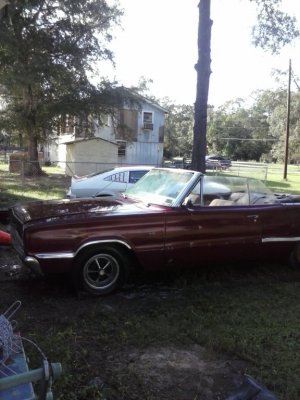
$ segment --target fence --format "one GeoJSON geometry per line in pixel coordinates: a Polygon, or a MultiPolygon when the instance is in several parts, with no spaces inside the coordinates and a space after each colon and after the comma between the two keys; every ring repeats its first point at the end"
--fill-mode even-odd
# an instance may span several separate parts
{"type": "MultiPolygon", "coordinates": [[[[8,159],[0,156],[0,209],[20,200],[30,200],[64,198],[71,184],[71,177],[75,169],[75,164],[82,164],[88,173],[92,173],[111,169],[117,166],[115,163],[99,163],[89,162],[67,163],[60,161],[55,162],[50,165],[41,165],[45,175],[36,175],[26,176],[25,171],[29,163],[28,161],[20,160],[11,161],[14,165],[10,165],[8,159]]],[[[250,177],[259,179],[263,181],[268,180],[268,185],[273,190],[279,192],[300,192],[300,167],[297,165],[288,165],[288,181],[283,180],[283,165],[251,163],[244,163],[232,162],[231,168],[223,170],[217,169],[207,171],[207,174],[221,174],[250,177]]],[[[126,164],[119,164],[119,166],[126,166],[126,164]]]]}
{"type": "MultiPolygon", "coordinates": [[[[63,161],[59,160],[50,162],[36,161],[29,161],[24,158],[15,158],[11,157],[7,154],[0,154],[0,165],[8,165],[8,171],[12,173],[18,174],[22,177],[29,176],[34,176],[36,171],[38,176],[38,168],[46,169],[49,167],[51,167],[53,171],[56,166],[62,174],[71,177],[77,175],[82,176],[95,173],[107,171],[114,168],[119,167],[133,166],[134,164],[130,164],[122,162],[116,163],[110,163],[83,161],[63,161]],[[30,169],[30,173],[25,173],[30,169]]],[[[160,165],[153,165],[144,163],[146,165],[156,167],[160,165]]],[[[135,165],[141,165],[140,163],[135,165]]]]}
{"type": "MultiPolygon", "coordinates": [[[[283,177],[283,165],[279,164],[272,164],[252,162],[237,162],[233,161],[231,167],[223,170],[216,166],[215,168],[205,171],[209,174],[222,174],[224,173],[239,176],[245,176],[254,177],[264,181],[271,179],[273,175],[278,178],[283,177]]],[[[127,166],[130,164],[120,162],[118,163],[110,163],[83,161],[63,161],[59,160],[45,163],[41,159],[40,161],[41,168],[52,167],[53,171],[56,166],[60,172],[65,175],[71,177],[75,175],[86,175],[109,170],[116,167],[127,166]]],[[[8,164],[10,172],[16,173],[23,177],[25,176],[26,169],[30,166],[34,166],[35,162],[30,162],[25,159],[12,159],[9,152],[0,152],[0,165],[8,164]]],[[[288,176],[299,175],[300,169],[300,165],[288,165],[288,176]]],[[[169,166],[166,162],[165,167],[169,166]]],[[[159,165],[154,165],[152,166],[159,167],[159,165]]],[[[30,169],[34,172],[34,168],[30,169]]]]}
{"type": "MultiPolygon", "coordinates": [[[[263,181],[272,180],[272,179],[277,180],[283,179],[283,174],[284,168],[282,164],[271,164],[251,162],[233,162],[230,168],[226,169],[214,168],[216,169],[206,171],[209,174],[228,174],[237,176],[241,176],[259,179],[263,181]]],[[[300,165],[288,165],[288,179],[299,178],[300,176],[300,165]]]]}

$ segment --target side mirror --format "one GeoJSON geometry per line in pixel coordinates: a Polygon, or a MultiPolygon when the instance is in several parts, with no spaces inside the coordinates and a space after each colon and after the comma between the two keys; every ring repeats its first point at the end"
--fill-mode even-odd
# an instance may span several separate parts
{"type": "Polygon", "coordinates": [[[187,208],[193,208],[193,202],[190,195],[186,197],[183,202],[182,205],[183,206],[187,208]]]}

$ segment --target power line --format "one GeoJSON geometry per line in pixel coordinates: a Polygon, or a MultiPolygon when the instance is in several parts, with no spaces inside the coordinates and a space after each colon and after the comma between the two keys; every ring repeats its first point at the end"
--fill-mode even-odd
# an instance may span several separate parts
{"type": "Polygon", "coordinates": [[[229,138],[218,138],[218,140],[227,140],[244,141],[277,141],[280,139],[276,138],[265,138],[261,139],[257,138],[258,139],[252,138],[233,138],[227,137],[229,138]]]}

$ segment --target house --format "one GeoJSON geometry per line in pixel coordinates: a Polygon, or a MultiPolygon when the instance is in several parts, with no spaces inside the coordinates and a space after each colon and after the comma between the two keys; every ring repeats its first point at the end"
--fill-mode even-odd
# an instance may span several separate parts
{"type": "Polygon", "coordinates": [[[116,142],[119,146],[118,153],[118,157],[119,163],[126,164],[139,164],[161,166],[163,158],[164,134],[165,115],[167,111],[156,103],[144,98],[139,97],[139,103],[134,105],[130,104],[125,105],[123,109],[121,109],[113,116],[108,116],[105,127],[98,127],[95,132],[95,136],[116,142]]]}
{"type": "Polygon", "coordinates": [[[101,123],[95,119],[79,123],[78,118],[71,116],[67,116],[65,123],[59,135],[44,145],[45,160],[59,163],[66,166],[65,171],[68,175],[79,174],[77,169],[81,171],[86,170],[85,174],[107,169],[108,165],[136,165],[141,164],[158,166],[162,165],[164,140],[164,129],[166,110],[158,104],[137,94],[133,94],[135,101],[128,101],[124,100],[122,108],[116,110],[112,113],[101,117],[101,123]],[[86,169],[75,164],[87,162],[86,169]]]}

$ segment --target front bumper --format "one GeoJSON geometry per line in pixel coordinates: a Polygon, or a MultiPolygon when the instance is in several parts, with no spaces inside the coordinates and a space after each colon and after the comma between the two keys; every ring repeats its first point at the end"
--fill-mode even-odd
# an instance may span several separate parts
{"type": "Polygon", "coordinates": [[[41,270],[40,264],[37,258],[32,256],[29,256],[24,253],[23,244],[19,235],[17,231],[13,225],[12,224],[11,231],[11,239],[13,247],[18,255],[18,258],[19,256],[21,262],[33,272],[39,275],[43,275],[42,268],[41,270]]]}
{"type": "Polygon", "coordinates": [[[40,276],[42,276],[44,275],[42,271],[38,260],[34,257],[30,256],[26,256],[22,261],[31,271],[40,276]]]}

